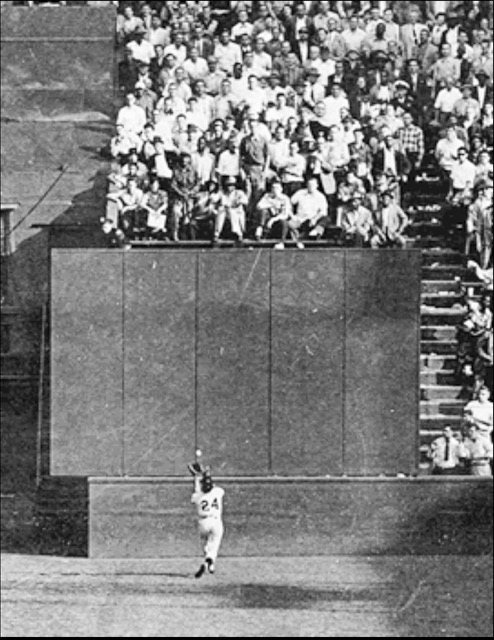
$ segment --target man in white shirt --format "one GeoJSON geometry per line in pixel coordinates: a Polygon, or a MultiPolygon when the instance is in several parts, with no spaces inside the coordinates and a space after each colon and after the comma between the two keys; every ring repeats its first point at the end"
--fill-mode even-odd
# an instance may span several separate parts
{"type": "Polygon", "coordinates": [[[249,21],[249,17],[247,11],[242,10],[238,12],[238,22],[232,27],[231,34],[231,39],[237,43],[238,43],[243,35],[247,35],[251,38],[254,28],[253,24],[249,21]]]}
{"type": "Polygon", "coordinates": [[[452,113],[455,105],[458,101],[462,99],[462,93],[455,85],[454,79],[450,77],[446,81],[445,87],[439,91],[434,106],[436,113],[436,118],[440,124],[444,124],[452,113]]]}
{"type": "Polygon", "coordinates": [[[265,51],[265,43],[262,38],[258,36],[256,40],[253,55],[253,64],[255,69],[257,73],[260,77],[267,77],[270,75],[272,67],[272,59],[270,55],[265,51]]]}
{"type": "Polygon", "coordinates": [[[219,62],[219,68],[226,73],[232,73],[233,68],[236,63],[242,63],[242,54],[240,46],[230,40],[230,32],[226,29],[221,32],[219,42],[215,48],[214,55],[219,62]]]}
{"type": "Polygon", "coordinates": [[[343,108],[350,109],[350,107],[348,99],[344,93],[340,84],[335,81],[331,89],[331,94],[325,100],[326,114],[330,115],[331,119],[334,124],[341,124],[341,109],[343,108]]]}
{"type": "Polygon", "coordinates": [[[116,124],[122,125],[124,130],[129,134],[133,134],[140,135],[142,132],[146,123],[146,113],[144,109],[136,104],[136,98],[134,94],[130,93],[126,97],[126,105],[119,110],[116,122],[116,124]]]}
{"type": "Polygon", "coordinates": [[[347,51],[355,50],[360,53],[362,49],[362,46],[367,36],[366,32],[362,29],[359,28],[359,21],[357,16],[351,16],[349,23],[349,28],[342,32],[342,37],[345,43],[347,51]]]}
{"type": "Polygon", "coordinates": [[[183,65],[187,57],[187,48],[184,42],[184,35],[181,31],[177,31],[175,34],[173,43],[167,46],[164,51],[165,55],[172,54],[175,56],[176,62],[179,65],[183,65]]]}
{"type": "Polygon", "coordinates": [[[400,28],[398,24],[394,21],[394,15],[392,9],[389,8],[385,10],[383,15],[385,27],[385,37],[388,41],[400,42],[400,28]]]}
{"type": "Polygon", "coordinates": [[[147,37],[150,43],[155,47],[158,45],[164,48],[170,44],[169,30],[163,28],[161,18],[157,15],[152,15],[151,26],[147,33],[147,37]]]}
{"type": "Polygon", "coordinates": [[[190,49],[189,56],[183,64],[183,68],[187,74],[191,85],[193,85],[196,81],[205,79],[209,73],[209,68],[205,59],[200,57],[197,48],[194,47],[190,49]]]}
{"type": "Polygon", "coordinates": [[[144,39],[146,32],[145,28],[142,26],[138,26],[134,33],[135,39],[128,43],[127,48],[132,54],[132,58],[137,62],[143,62],[150,65],[152,59],[155,57],[155,50],[153,45],[148,40],[144,39]]]}
{"type": "Polygon", "coordinates": [[[291,237],[296,241],[297,248],[303,249],[304,245],[301,241],[301,234],[305,229],[309,235],[316,228],[318,221],[327,216],[328,210],[328,205],[327,200],[324,194],[318,190],[318,185],[317,178],[312,177],[307,180],[307,187],[296,192],[290,201],[297,212],[289,218],[288,226],[291,237]]]}
{"type": "Polygon", "coordinates": [[[457,161],[453,162],[450,175],[451,186],[449,198],[458,202],[462,202],[464,198],[472,195],[476,176],[476,166],[468,158],[468,153],[465,147],[460,147],[457,152],[457,161]]]}
{"type": "Polygon", "coordinates": [[[464,143],[458,137],[454,126],[448,126],[446,130],[446,136],[437,143],[435,152],[435,156],[441,168],[446,172],[450,174],[458,156],[458,152],[460,148],[464,147],[464,143]]]}

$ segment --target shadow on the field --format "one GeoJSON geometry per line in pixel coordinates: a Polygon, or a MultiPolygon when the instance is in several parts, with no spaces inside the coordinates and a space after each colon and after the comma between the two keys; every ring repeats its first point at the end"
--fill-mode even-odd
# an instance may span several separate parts
{"type": "MultiPolygon", "coordinates": [[[[229,606],[242,609],[268,609],[291,610],[314,610],[327,607],[328,603],[350,603],[363,602],[378,603],[382,597],[381,593],[372,587],[367,587],[347,589],[326,589],[308,588],[294,585],[252,584],[242,584],[235,587],[229,587],[225,595],[229,606]]],[[[218,593],[217,587],[213,592],[218,593]]]]}

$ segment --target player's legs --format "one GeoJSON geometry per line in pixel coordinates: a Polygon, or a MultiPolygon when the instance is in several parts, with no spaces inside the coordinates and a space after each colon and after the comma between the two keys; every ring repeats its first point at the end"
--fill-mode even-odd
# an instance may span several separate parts
{"type": "MultiPolygon", "coordinates": [[[[200,542],[206,557],[206,550],[208,542],[209,536],[209,531],[202,526],[202,522],[199,524],[200,542]]],[[[205,572],[208,567],[206,563],[202,562],[198,570],[195,575],[196,578],[200,578],[205,572]]]]}
{"type": "Polygon", "coordinates": [[[214,573],[215,564],[223,536],[224,530],[222,522],[219,520],[214,520],[211,524],[210,530],[206,544],[204,548],[205,560],[210,573],[214,573]]]}

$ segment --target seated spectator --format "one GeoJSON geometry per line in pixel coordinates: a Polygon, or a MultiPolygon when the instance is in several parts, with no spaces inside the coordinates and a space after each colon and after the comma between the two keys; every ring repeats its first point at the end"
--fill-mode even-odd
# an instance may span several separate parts
{"type": "Polygon", "coordinates": [[[118,194],[116,199],[118,208],[119,218],[119,222],[118,226],[123,229],[125,235],[130,236],[134,236],[141,233],[145,229],[146,221],[143,214],[144,212],[142,207],[144,196],[143,190],[138,187],[137,180],[131,176],[128,180],[126,189],[122,191],[118,194]]]}
{"type": "Polygon", "coordinates": [[[464,451],[461,440],[454,434],[451,425],[446,425],[443,430],[443,434],[434,440],[430,446],[428,457],[431,461],[431,471],[432,475],[440,475],[445,476],[461,474],[463,471],[462,460],[464,456],[464,451]]]}
{"type": "Polygon", "coordinates": [[[289,233],[296,242],[297,249],[304,249],[304,245],[301,240],[305,237],[316,236],[319,232],[317,228],[318,223],[323,219],[327,218],[328,210],[328,206],[326,198],[318,189],[318,183],[316,177],[309,177],[306,188],[301,189],[294,194],[291,199],[291,203],[294,209],[294,213],[290,218],[288,222],[289,233]]]}
{"type": "Polygon", "coordinates": [[[284,191],[290,199],[296,192],[297,192],[303,188],[305,171],[307,164],[306,157],[300,153],[300,149],[299,142],[295,139],[290,141],[289,146],[289,152],[285,160],[285,164],[281,172],[281,178],[284,191]]]}
{"type": "Polygon", "coordinates": [[[150,183],[150,187],[149,191],[145,193],[142,202],[142,209],[148,213],[146,222],[148,235],[153,238],[162,239],[166,236],[166,230],[168,207],[168,196],[166,192],[161,190],[160,186],[160,182],[158,178],[153,178],[150,183]]]}
{"type": "Polygon", "coordinates": [[[279,237],[281,237],[281,241],[275,245],[275,249],[283,249],[288,233],[288,221],[291,216],[291,204],[290,199],[287,195],[283,194],[281,181],[274,179],[271,184],[271,189],[260,201],[257,206],[258,214],[257,226],[255,232],[255,239],[259,241],[266,235],[271,235],[276,227],[280,227],[279,237]]]}
{"type": "Polygon", "coordinates": [[[493,444],[486,438],[481,436],[475,426],[471,425],[468,429],[468,434],[463,443],[463,449],[462,454],[466,462],[469,475],[484,477],[488,477],[492,476],[491,464],[493,457],[493,444]]]}
{"type": "Polygon", "coordinates": [[[147,119],[145,110],[136,104],[136,97],[132,92],[126,95],[126,105],[119,110],[117,117],[117,125],[122,125],[125,132],[130,135],[135,135],[139,136],[143,131],[147,119]]]}
{"type": "Polygon", "coordinates": [[[190,235],[192,241],[201,238],[211,240],[213,235],[216,211],[219,200],[219,186],[216,180],[212,179],[208,184],[203,184],[196,198],[196,202],[191,214],[190,227],[190,235]]]}
{"type": "Polygon", "coordinates": [[[217,245],[219,241],[224,228],[224,225],[227,219],[230,224],[232,234],[235,236],[237,244],[242,245],[246,226],[246,208],[248,203],[248,199],[245,192],[237,188],[237,182],[235,178],[231,176],[225,179],[225,186],[220,191],[216,212],[213,241],[213,245],[217,245]]]}
{"type": "Polygon", "coordinates": [[[373,220],[371,212],[363,206],[363,194],[356,192],[348,203],[341,206],[338,212],[338,216],[337,225],[341,227],[345,244],[349,246],[360,247],[367,246],[370,240],[373,226],[373,220]]]}
{"type": "Polygon", "coordinates": [[[408,218],[400,206],[394,200],[394,194],[389,191],[382,194],[382,203],[380,208],[374,216],[373,234],[370,241],[370,246],[374,249],[385,247],[391,247],[406,248],[406,240],[403,234],[409,222],[408,218]]]}
{"type": "Polygon", "coordinates": [[[117,123],[116,128],[116,135],[110,140],[110,153],[112,158],[118,160],[123,164],[127,159],[132,149],[136,149],[140,150],[141,142],[139,136],[131,132],[126,131],[123,123],[117,123]]]}

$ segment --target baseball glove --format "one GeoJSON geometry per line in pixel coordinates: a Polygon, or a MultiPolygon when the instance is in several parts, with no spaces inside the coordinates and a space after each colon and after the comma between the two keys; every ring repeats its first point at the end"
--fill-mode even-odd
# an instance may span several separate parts
{"type": "Polygon", "coordinates": [[[192,476],[198,476],[203,474],[204,473],[204,469],[200,463],[199,462],[195,462],[187,465],[187,467],[192,476]]]}

